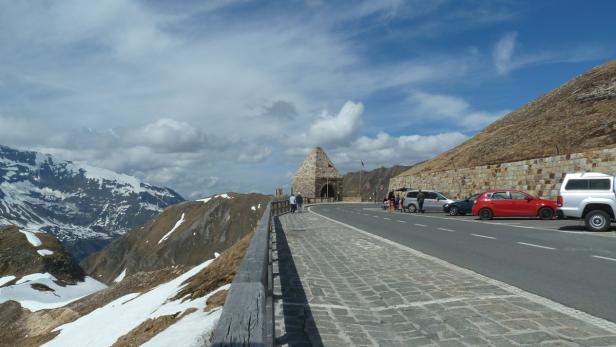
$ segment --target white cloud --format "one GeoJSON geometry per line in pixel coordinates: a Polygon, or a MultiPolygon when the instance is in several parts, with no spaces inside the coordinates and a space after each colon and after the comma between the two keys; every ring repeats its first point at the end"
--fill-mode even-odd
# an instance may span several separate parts
{"type": "MultiPolygon", "coordinates": [[[[322,112],[318,119],[311,124],[307,133],[301,136],[301,143],[309,145],[321,145],[323,146],[343,144],[354,138],[359,128],[362,113],[364,108],[362,103],[355,103],[348,100],[337,114],[331,114],[326,111],[322,112]]],[[[295,137],[291,136],[292,140],[295,137]]]]}
{"type": "Polygon", "coordinates": [[[420,91],[415,91],[408,97],[416,117],[423,119],[440,119],[445,120],[449,123],[455,124],[465,131],[474,131],[479,130],[498,119],[510,110],[502,110],[494,113],[474,110],[468,102],[462,98],[454,96],[438,94],[433,94],[420,91]]]}
{"type": "Polygon", "coordinates": [[[511,32],[504,35],[496,44],[494,48],[493,54],[493,58],[496,69],[499,74],[506,74],[513,68],[512,63],[512,58],[515,49],[517,36],[517,32],[511,32]]]}

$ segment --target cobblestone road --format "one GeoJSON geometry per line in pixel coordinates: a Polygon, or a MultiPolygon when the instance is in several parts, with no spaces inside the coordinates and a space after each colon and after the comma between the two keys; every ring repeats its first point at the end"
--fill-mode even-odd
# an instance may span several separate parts
{"type": "Polygon", "coordinates": [[[341,225],[311,213],[281,215],[276,227],[276,244],[278,261],[275,265],[276,335],[278,345],[301,346],[319,345],[334,346],[616,346],[616,331],[613,324],[577,312],[415,251],[341,225]]]}

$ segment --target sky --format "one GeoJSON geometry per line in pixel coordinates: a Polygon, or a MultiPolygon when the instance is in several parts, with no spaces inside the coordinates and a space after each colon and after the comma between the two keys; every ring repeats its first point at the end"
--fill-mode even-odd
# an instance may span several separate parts
{"type": "Polygon", "coordinates": [[[373,0],[341,1],[327,0],[254,1],[244,0],[196,1],[66,0],[33,2],[0,0],[0,144],[37,151],[133,175],[147,182],[175,189],[188,200],[228,191],[273,193],[276,187],[289,188],[291,178],[311,148],[321,145],[341,172],[358,171],[362,160],[367,170],[397,164],[409,165],[432,157],[467,140],[491,122],[595,66],[615,59],[616,2],[606,0],[586,1],[427,1],[373,0]]]}

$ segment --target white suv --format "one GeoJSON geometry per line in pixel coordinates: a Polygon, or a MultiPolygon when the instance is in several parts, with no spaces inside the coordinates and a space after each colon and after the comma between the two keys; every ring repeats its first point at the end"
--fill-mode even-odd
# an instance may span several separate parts
{"type": "MultiPolygon", "coordinates": [[[[423,210],[426,211],[443,212],[443,205],[450,204],[455,201],[449,199],[442,193],[430,190],[423,190],[424,196],[424,201],[423,210]]],[[[404,201],[404,206],[410,213],[414,213],[418,211],[418,206],[417,198],[418,190],[411,190],[406,193],[404,201]]]]}
{"type": "Polygon", "coordinates": [[[610,227],[610,222],[614,220],[616,208],[616,196],[614,182],[614,176],[600,173],[574,173],[566,175],[560,189],[560,194],[557,199],[558,211],[559,216],[584,219],[586,228],[590,231],[607,231],[610,227]]]}

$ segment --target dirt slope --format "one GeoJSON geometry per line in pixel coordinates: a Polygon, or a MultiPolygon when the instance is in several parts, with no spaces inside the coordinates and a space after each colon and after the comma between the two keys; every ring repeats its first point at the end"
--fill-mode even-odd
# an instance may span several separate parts
{"type": "Polygon", "coordinates": [[[253,230],[262,214],[270,197],[259,194],[238,194],[228,193],[229,198],[221,197],[213,198],[205,203],[197,201],[181,203],[168,208],[157,218],[145,225],[134,229],[99,252],[89,256],[81,264],[89,275],[109,284],[126,269],[127,275],[145,271],[151,271],[175,265],[194,266],[208,259],[214,258],[214,253],[227,249],[249,232],[253,230]],[[170,233],[181,219],[185,220],[170,233]]]}
{"type": "Polygon", "coordinates": [[[415,166],[403,173],[405,175],[427,171],[438,171],[522,160],[533,158],[581,152],[586,150],[616,145],[616,60],[593,69],[501,118],[464,143],[430,160],[415,166]]]}
{"type": "MultiPolygon", "coordinates": [[[[368,171],[362,172],[361,176],[362,188],[361,186],[362,198],[365,202],[376,193],[377,200],[381,199],[386,194],[386,190],[381,192],[379,188],[382,184],[385,190],[389,187],[389,180],[410,168],[410,166],[403,166],[398,165],[388,168],[383,167],[368,171]]],[[[343,176],[343,190],[346,197],[357,197],[358,195],[360,172],[349,172],[343,176]]]]}

